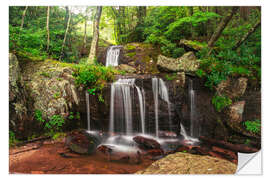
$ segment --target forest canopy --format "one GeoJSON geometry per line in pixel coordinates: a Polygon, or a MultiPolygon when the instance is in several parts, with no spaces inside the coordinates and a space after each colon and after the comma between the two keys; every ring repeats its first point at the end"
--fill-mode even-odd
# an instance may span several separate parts
{"type": "Polygon", "coordinates": [[[178,58],[184,54],[185,50],[181,43],[184,40],[194,47],[197,47],[196,52],[196,56],[201,60],[201,68],[198,70],[197,75],[206,78],[209,88],[223,80],[229,75],[243,75],[260,82],[261,37],[260,20],[261,11],[259,7],[218,7],[210,6],[187,7],[181,6],[177,7],[171,6],[152,7],[136,6],[130,6],[88,7],[75,6],[71,7],[56,7],[29,6],[23,7],[15,6],[9,8],[9,45],[10,51],[21,57],[41,60],[50,58],[65,62],[76,63],[85,62],[85,59],[91,59],[90,63],[96,59],[97,48],[102,46],[106,47],[113,44],[122,45],[132,42],[138,42],[149,43],[160,49],[162,54],[168,57],[178,58]],[[98,41],[93,44],[94,39],[98,41]]]}

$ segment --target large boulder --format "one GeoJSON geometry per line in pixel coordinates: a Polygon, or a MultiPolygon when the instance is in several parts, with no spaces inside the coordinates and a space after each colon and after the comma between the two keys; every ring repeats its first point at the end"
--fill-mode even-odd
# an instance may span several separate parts
{"type": "Polygon", "coordinates": [[[42,112],[44,118],[47,119],[55,115],[60,115],[65,118],[68,116],[71,111],[76,111],[76,107],[78,107],[80,100],[79,96],[80,91],[76,88],[74,78],[72,75],[73,69],[65,63],[61,63],[57,61],[50,60],[46,60],[42,62],[30,62],[24,65],[24,69],[23,74],[25,82],[29,95],[32,99],[33,103],[33,111],[38,110],[42,112]]]}
{"type": "Polygon", "coordinates": [[[14,54],[10,53],[9,56],[9,120],[10,130],[16,133],[16,138],[23,136],[27,136],[29,134],[23,130],[30,128],[32,127],[33,123],[26,123],[27,121],[29,122],[33,121],[29,115],[27,105],[29,102],[25,89],[23,87],[24,85],[22,79],[22,74],[18,59],[17,58],[14,54]]]}
{"type": "Polygon", "coordinates": [[[68,148],[74,152],[81,154],[91,154],[95,152],[98,146],[101,142],[102,138],[100,134],[98,133],[88,133],[87,131],[83,130],[77,130],[69,133],[66,138],[66,142],[65,143],[68,148]]]}
{"type": "Polygon", "coordinates": [[[72,129],[80,123],[79,120],[78,112],[81,112],[80,108],[82,105],[85,112],[85,103],[80,103],[82,98],[84,99],[84,93],[75,86],[74,78],[72,75],[73,69],[69,64],[61,63],[60,62],[51,60],[39,61],[24,60],[18,61],[15,55],[10,54],[9,59],[9,97],[10,129],[15,132],[17,138],[22,139],[33,135],[33,133],[38,134],[42,133],[45,125],[38,121],[35,117],[36,112],[41,112],[43,120],[48,121],[52,119],[55,114],[65,119],[64,129],[72,129]]]}
{"type": "Polygon", "coordinates": [[[165,157],[155,162],[144,170],[142,170],[135,173],[138,174],[232,174],[236,173],[237,165],[226,160],[224,160],[219,158],[208,156],[195,155],[187,153],[183,153],[179,152],[178,153],[172,154],[165,157]]]}
{"type": "Polygon", "coordinates": [[[227,80],[221,82],[216,88],[216,90],[218,94],[222,94],[227,96],[231,99],[237,98],[242,96],[245,92],[247,87],[247,83],[248,79],[243,77],[241,77],[237,79],[232,79],[228,78],[227,80]]]}
{"type": "Polygon", "coordinates": [[[240,102],[236,102],[229,106],[227,111],[225,112],[226,120],[227,125],[234,131],[240,134],[250,137],[256,138],[260,138],[259,135],[246,130],[243,125],[243,118],[242,118],[244,110],[245,105],[245,101],[238,101],[240,102]]]}
{"type": "Polygon", "coordinates": [[[166,56],[160,55],[158,57],[157,66],[160,71],[169,72],[193,72],[197,71],[198,67],[199,67],[199,63],[196,58],[196,57],[192,51],[185,53],[184,55],[177,59],[165,57],[166,56]]]}

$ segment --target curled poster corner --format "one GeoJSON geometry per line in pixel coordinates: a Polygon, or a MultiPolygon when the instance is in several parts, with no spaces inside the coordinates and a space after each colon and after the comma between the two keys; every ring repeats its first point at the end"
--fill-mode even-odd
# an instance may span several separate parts
{"type": "Polygon", "coordinates": [[[261,151],[259,151],[255,153],[238,153],[238,164],[236,174],[243,175],[253,174],[254,175],[258,175],[262,174],[261,161],[261,151]]]}

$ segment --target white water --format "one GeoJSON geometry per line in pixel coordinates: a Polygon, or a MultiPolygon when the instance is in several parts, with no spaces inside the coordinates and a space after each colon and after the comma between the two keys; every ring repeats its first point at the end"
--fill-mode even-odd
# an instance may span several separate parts
{"type": "Polygon", "coordinates": [[[109,129],[111,133],[115,133],[115,115],[116,117],[118,122],[122,121],[122,125],[124,120],[125,124],[125,130],[126,134],[131,134],[133,131],[132,118],[133,120],[132,111],[132,104],[134,99],[131,95],[131,91],[133,91],[135,87],[138,95],[140,113],[141,127],[141,132],[145,134],[145,99],[144,90],[140,88],[135,85],[135,79],[133,78],[131,79],[120,79],[111,85],[111,94],[110,115],[110,124],[109,129]],[[119,104],[118,105],[117,112],[115,112],[115,102],[119,104]]]}
{"type": "Polygon", "coordinates": [[[106,60],[106,66],[118,66],[119,62],[118,61],[120,53],[120,47],[122,46],[110,46],[107,51],[106,60]]]}
{"type": "Polygon", "coordinates": [[[137,91],[139,100],[140,113],[141,123],[141,129],[143,134],[145,134],[145,101],[144,97],[143,93],[144,95],[144,89],[142,92],[139,87],[136,86],[137,91]]]}
{"type": "Polygon", "coordinates": [[[184,140],[189,141],[191,145],[193,142],[197,142],[200,141],[196,138],[195,138],[188,136],[184,127],[182,124],[183,123],[180,123],[180,127],[181,129],[180,133],[184,138],[184,140]]]}
{"type": "Polygon", "coordinates": [[[86,90],[85,93],[86,97],[86,101],[87,115],[87,130],[91,131],[90,130],[90,105],[89,98],[89,94],[86,90]]]}
{"type": "Polygon", "coordinates": [[[189,82],[189,88],[190,104],[190,134],[193,138],[195,136],[194,121],[196,120],[195,117],[195,108],[194,110],[195,106],[194,107],[195,103],[195,93],[193,89],[193,82],[191,79],[189,82]]]}
{"type": "Polygon", "coordinates": [[[159,107],[158,103],[159,105],[158,99],[160,95],[161,100],[162,99],[166,102],[167,102],[168,107],[169,121],[169,129],[171,132],[171,111],[169,98],[169,94],[168,89],[164,81],[160,78],[152,78],[152,89],[154,97],[155,116],[155,128],[156,132],[155,133],[158,138],[159,130],[159,118],[158,113],[159,107]]]}
{"type": "Polygon", "coordinates": [[[152,89],[154,97],[154,101],[155,113],[155,133],[158,138],[159,125],[158,122],[159,122],[158,117],[158,79],[156,78],[152,78],[152,89]]]}
{"type": "Polygon", "coordinates": [[[165,82],[161,79],[159,79],[159,94],[161,98],[162,99],[166,102],[167,102],[168,107],[169,121],[169,127],[170,129],[169,128],[170,132],[172,130],[171,127],[171,111],[169,98],[169,94],[166,84],[165,86],[165,82]]]}

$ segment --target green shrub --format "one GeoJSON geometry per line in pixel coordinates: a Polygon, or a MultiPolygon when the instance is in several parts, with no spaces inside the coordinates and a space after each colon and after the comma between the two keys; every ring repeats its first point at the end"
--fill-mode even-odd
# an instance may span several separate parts
{"type": "Polygon", "coordinates": [[[212,99],[212,103],[215,107],[218,112],[221,112],[225,107],[229,106],[232,102],[233,101],[229,98],[225,96],[223,96],[215,95],[212,99]]]}
{"type": "Polygon", "coordinates": [[[17,144],[16,143],[20,142],[16,139],[15,134],[14,132],[10,130],[9,133],[9,146],[13,146],[17,144]]]}
{"type": "Polygon", "coordinates": [[[36,111],[35,109],[34,117],[35,117],[37,121],[42,122],[42,123],[46,121],[42,118],[42,111],[37,109],[36,111]]]}
{"type": "Polygon", "coordinates": [[[176,79],[177,78],[177,74],[175,73],[171,74],[166,74],[165,77],[168,81],[171,81],[176,79]]]}
{"type": "Polygon", "coordinates": [[[63,130],[61,129],[64,123],[65,123],[64,118],[60,115],[52,115],[54,116],[50,117],[49,121],[45,123],[45,127],[46,131],[52,133],[52,134],[56,132],[63,130]]]}
{"type": "Polygon", "coordinates": [[[83,65],[85,66],[80,66],[76,67],[74,72],[73,75],[75,77],[75,81],[77,85],[81,85],[85,87],[89,93],[89,94],[93,95],[97,95],[99,96],[99,100],[103,101],[102,94],[102,90],[105,86],[107,82],[110,82],[114,80],[114,75],[118,73],[119,72],[115,70],[111,67],[106,67],[99,65],[83,65]]]}
{"type": "Polygon", "coordinates": [[[254,133],[258,133],[260,131],[261,125],[261,121],[257,119],[253,120],[255,121],[245,121],[244,124],[247,130],[254,133]]]}

